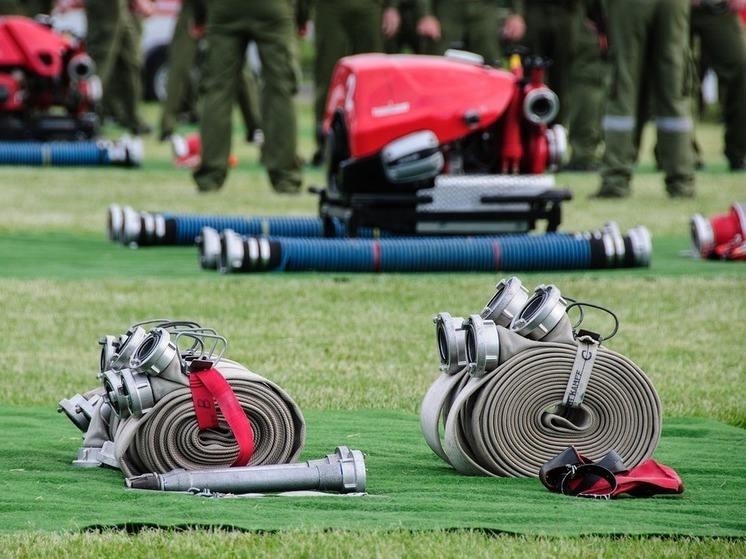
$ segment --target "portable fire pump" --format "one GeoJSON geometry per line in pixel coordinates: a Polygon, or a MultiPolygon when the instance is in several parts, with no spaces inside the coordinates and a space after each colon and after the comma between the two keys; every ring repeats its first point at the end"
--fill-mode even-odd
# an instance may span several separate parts
{"type": "Polygon", "coordinates": [[[85,52],[80,41],[54,32],[49,22],[18,16],[0,17],[0,141],[29,140],[47,141],[60,140],[82,140],[94,138],[98,130],[98,120],[91,107],[101,98],[101,85],[92,60],[85,52]]]}
{"type": "Polygon", "coordinates": [[[547,60],[514,52],[508,70],[487,66],[474,54],[455,51],[444,56],[365,54],[344,57],[337,63],[330,87],[324,124],[326,188],[318,189],[320,215],[331,230],[335,220],[343,220],[351,237],[362,227],[378,228],[400,234],[484,234],[529,232],[539,219],[547,219],[547,232],[556,230],[561,220],[561,201],[572,198],[568,189],[556,189],[551,171],[558,169],[566,150],[566,131],[559,125],[551,125],[559,110],[558,96],[543,83],[547,60]]]}

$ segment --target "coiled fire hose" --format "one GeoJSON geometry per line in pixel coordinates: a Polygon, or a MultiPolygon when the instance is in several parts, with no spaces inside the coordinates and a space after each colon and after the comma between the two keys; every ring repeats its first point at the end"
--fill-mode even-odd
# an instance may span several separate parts
{"type": "Polygon", "coordinates": [[[200,327],[194,323],[154,320],[133,325],[123,336],[105,336],[100,342],[102,346],[99,378],[103,385],[83,395],[79,394],[60,402],[60,408],[83,433],[83,445],[74,464],[84,467],[108,466],[120,469],[127,476],[149,473],[166,473],[175,469],[202,469],[251,465],[282,464],[296,461],[304,446],[306,428],[302,413],[291,397],[276,384],[233,361],[222,357],[228,343],[212,329],[200,327]],[[152,326],[149,332],[143,327],[148,324],[152,326]]]}
{"type": "MultiPolygon", "coordinates": [[[[601,335],[575,329],[566,313],[570,306],[555,286],[539,286],[530,297],[517,277],[497,283],[497,291],[484,310],[465,319],[442,312],[435,319],[442,373],[425,393],[420,412],[421,429],[430,449],[462,474],[521,477],[538,476],[541,466],[569,446],[596,460],[614,448],[630,468],[650,458],[658,443],[661,430],[661,404],[654,387],[643,371],[629,359],[605,347],[601,335]]],[[[602,308],[591,304],[573,302],[582,312],[583,307],[602,308]]]]}

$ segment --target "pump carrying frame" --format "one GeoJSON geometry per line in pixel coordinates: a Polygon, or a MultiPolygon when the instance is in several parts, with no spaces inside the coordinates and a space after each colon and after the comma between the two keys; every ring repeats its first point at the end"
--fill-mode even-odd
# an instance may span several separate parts
{"type": "Polygon", "coordinates": [[[573,199],[569,189],[555,189],[552,175],[526,176],[498,175],[441,175],[436,178],[433,187],[399,193],[353,192],[342,198],[330,196],[326,189],[311,188],[319,197],[319,214],[324,224],[325,236],[334,237],[341,221],[348,237],[357,237],[361,229],[375,228],[406,235],[457,235],[525,233],[535,229],[538,220],[546,220],[546,232],[556,232],[561,222],[561,202],[573,199]]]}

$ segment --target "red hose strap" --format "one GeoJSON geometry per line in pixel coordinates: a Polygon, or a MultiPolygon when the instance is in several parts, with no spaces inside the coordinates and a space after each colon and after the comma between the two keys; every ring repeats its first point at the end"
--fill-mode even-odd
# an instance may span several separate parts
{"type": "Polygon", "coordinates": [[[671,468],[649,458],[630,470],[626,467],[616,452],[612,451],[596,463],[578,453],[574,447],[569,447],[542,466],[539,476],[543,484],[551,491],[573,496],[609,499],[624,494],[635,497],[647,497],[659,494],[683,494],[684,487],[679,475],[671,468]]]}
{"type": "Polygon", "coordinates": [[[228,382],[218,370],[212,367],[201,371],[192,372],[189,376],[193,402],[200,431],[212,428],[218,427],[217,404],[235,437],[239,448],[238,454],[231,466],[246,466],[254,453],[254,441],[253,432],[249,419],[241,406],[228,382]]]}

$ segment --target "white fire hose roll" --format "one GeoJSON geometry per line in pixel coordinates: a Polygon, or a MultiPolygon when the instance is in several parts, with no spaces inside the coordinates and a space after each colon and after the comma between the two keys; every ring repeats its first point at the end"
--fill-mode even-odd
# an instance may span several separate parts
{"type": "Polygon", "coordinates": [[[541,466],[569,446],[575,446],[580,453],[594,459],[599,459],[614,448],[630,468],[650,458],[659,441],[661,429],[661,405],[657,394],[646,374],[627,358],[604,347],[598,347],[581,404],[574,406],[563,404],[570,389],[580,345],[575,343],[534,342],[481,377],[472,377],[466,368],[452,375],[444,373],[432,385],[423,399],[420,416],[422,431],[430,448],[459,472],[466,475],[525,477],[538,476],[541,466]]]}
{"type": "MultiPolygon", "coordinates": [[[[177,468],[188,470],[225,467],[230,465],[239,452],[237,441],[224,418],[219,414],[220,428],[200,431],[196,418],[191,391],[187,386],[172,390],[157,402],[150,411],[139,418],[129,417],[119,421],[114,434],[115,454],[120,468],[127,477],[147,472],[164,473],[177,468]]],[[[254,452],[248,465],[260,465],[290,463],[297,460],[305,443],[305,423],[301,411],[289,395],[276,384],[232,361],[224,359],[215,366],[228,382],[249,419],[253,433],[254,452]]],[[[159,382],[156,376],[151,382],[159,382]]]]}

